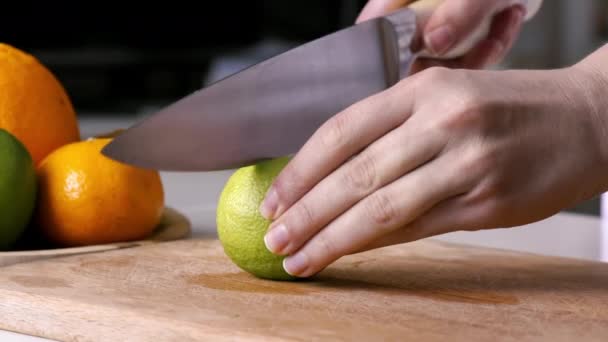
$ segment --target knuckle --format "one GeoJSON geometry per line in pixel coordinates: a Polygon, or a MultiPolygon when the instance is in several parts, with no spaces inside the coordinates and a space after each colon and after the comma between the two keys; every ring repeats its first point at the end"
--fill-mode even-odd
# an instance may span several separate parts
{"type": "Polygon", "coordinates": [[[509,192],[507,184],[498,177],[488,177],[484,188],[483,189],[484,197],[488,199],[492,205],[489,207],[495,209],[505,207],[508,203],[507,199],[509,192]]]}
{"type": "Polygon", "coordinates": [[[422,77],[422,82],[425,87],[430,87],[430,89],[436,88],[440,86],[449,86],[456,89],[462,89],[468,86],[472,82],[469,82],[470,77],[466,70],[454,69],[443,66],[433,66],[424,71],[422,77]]]}
{"type": "Polygon", "coordinates": [[[290,187],[291,182],[289,182],[289,178],[291,178],[287,175],[284,175],[284,176],[277,178],[272,185],[272,187],[276,195],[276,199],[277,203],[283,203],[286,199],[288,194],[292,193],[291,186],[290,187]]]}
{"type": "Polygon", "coordinates": [[[507,216],[513,214],[514,203],[510,199],[509,187],[506,182],[502,181],[500,177],[493,175],[485,177],[467,196],[464,204],[471,208],[476,208],[477,215],[477,221],[484,224],[492,224],[498,218],[507,216]]]}
{"type": "Polygon", "coordinates": [[[303,193],[305,189],[303,179],[294,169],[287,166],[279,176],[274,181],[272,185],[273,190],[275,191],[277,203],[281,205],[290,205],[291,198],[297,197],[303,193]]]}
{"type": "Polygon", "coordinates": [[[424,74],[424,81],[432,83],[432,84],[436,84],[438,82],[443,82],[450,76],[451,72],[451,70],[445,67],[441,66],[433,66],[424,71],[423,76],[424,74]]]}
{"type": "Polygon", "coordinates": [[[433,66],[426,69],[419,73],[414,75],[409,78],[406,78],[407,82],[403,82],[404,84],[403,86],[409,85],[413,85],[414,87],[422,92],[425,92],[431,89],[437,88],[440,84],[444,84],[445,82],[449,80],[450,71],[447,68],[439,66],[433,66]]]}
{"type": "Polygon", "coordinates": [[[421,91],[429,91],[425,89],[449,89],[444,96],[444,101],[440,103],[435,103],[433,109],[442,114],[439,120],[434,120],[436,128],[442,131],[451,131],[462,127],[470,128],[471,123],[474,125],[484,118],[483,111],[486,101],[482,95],[483,93],[467,71],[449,69],[442,67],[434,67],[424,71],[419,83],[421,91]]]}
{"type": "Polygon", "coordinates": [[[501,154],[494,152],[493,149],[485,148],[480,152],[476,162],[478,171],[481,175],[485,175],[496,174],[496,170],[500,170],[499,166],[500,162],[501,154]]]}
{"type": "Polygon", "coordinates": [[[395,221],[397,217],[397,214],[391,200],[384,194],[380,192],[376,192],[367,199],[366,208],[367,213],[374,223],[381,226],[389,225],[395,221]]]}
{"type": "Polygon", "coordinates": [[[350,122],[349,116],[345,115],[346,111],[338,114],[325,124],[323,126],[320,132],[320,142],[323,149],[340,149],[347,145],[348,135],[348,129],[350,122]]]}
{"type": "Polygon", "coordinates": [[[272,185],[272,189],[273,189],[275,194],[277,203],[283,203],[286,197],[286,195],[290,193],[291,192],[287,179],[286,181],[287,176],[284,176],[276,178],[272,185]]]}
{"type": "Polygon", "coordinates": [[[316,242],[317,246],[319,249],[319,254],[317,255],[323,256],[317,260],[313,263],[316,263],[316,268],[322,268],[323,266],[321,263],[322,260],[329,260],[333,259],[337,257],[339,252],[338,248],[335,242],[328,237],[320,234],[316,242]]]}
{"type": "Polygon", "coordinates": [[[462,113],[468,115],[464,117],[477,118],[477,115],[480,111],[484,104],[483,98],[475,88],[471,87],[465,87],[458,95],[459,99],[460,99],[459,103],[462,113]]]}
{"type": "Polygon", "coordinates": [[[460,170],[462,174],[467,174],[476,177],[486,177],[492,174],[498,170],[498,166],[500,162],[500,154],[482,143],[478,143],[469,147],[462,157],[460,170]]]}
{"type": "Polygon", "coordinates": [[[479,215],[478,220],[488,225],[493,225],[498,222],[500,222],[502,218],[512,214],[510,211],[510,205],[506,199],[502,197],[496,196],[491,196],[486,198],[480,206],[479,215]]]}
{"type": "Polygon", "coordinates": [[[377,181],[377,177],[375,159],[371,154],[363,154],[353,159],[344,173],[344,182],[347,188],[353,190],[364,193],[366,194],[373,189],[377,181]]]}
{"type": "Polygon", "coordinates": [[[310,227],[313,223],[313,218],[314,218],[312,210],[308,204],[304,203],[299,203],[293,207],[295,213],[294,217],[296,221],[294,226],[306,227],[310,227]]]}
{"type": "Polygon", "coordinates": [[[467,90],[460,90],[452,102],[454,105],[453,109],[443,122],[442,122],[445,129],[450,130],[477,127],[483,125],[483,121],[485,117],[483,108],[484,104],[480,96],[477,95],[475,91],[467,90]]]}

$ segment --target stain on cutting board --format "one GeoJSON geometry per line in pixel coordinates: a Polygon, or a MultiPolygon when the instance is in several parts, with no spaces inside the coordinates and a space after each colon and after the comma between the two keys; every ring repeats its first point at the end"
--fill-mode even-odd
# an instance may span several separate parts
{"type": "Polygon", "coordinates": [[[257,279],[243,272],[241,273],[202,274],[188,277],[187,280],[189,284],[201,286],[212,289],[243,292],[266,293],[289,295],[301,295],[310,293],[310,291],[294,282],[283,282],[257,279]]]}
{"type": "Polygon", "coordinates": [[[401,285],[391,285],[352,279],[336,278],[326,278],[321,282],[316,283],[321,288],[331,288],[343,291],[347,289],[365,291],[372,290],[377,293],[388,295],[402,296],[404,295],[422,297],[432,300],[473,304],[503,304],[514,305],[520,302],[515,296],[480,290],[466,290],[454,288],[440,288],[423,284],[419,284],[415,282],[401,285]]]}
{"type": "Polygon", "coordinates": [[[486,291],[443,288],[439,288],[425,284],[412,283],[400,285],[388,284],[328,276],[321,276],[299,281],[276,281],[260,279],[241,271],[240,273],[201,274],[185,278],[189,284],[217,290],[274,294],[281,295],[302,295],[333,291],[365,291],[372,290],[379,294],[401,296],[405,295],[421,297],[441,301],[474,304],[501,304],[514,305],[520,302],[515,296],[486,291]]]}

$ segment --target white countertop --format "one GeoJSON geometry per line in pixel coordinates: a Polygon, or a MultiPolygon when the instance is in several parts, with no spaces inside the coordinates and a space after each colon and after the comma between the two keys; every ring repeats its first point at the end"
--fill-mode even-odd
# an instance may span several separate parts
{"type": "MultiPolygon", "coordinates": [[[[492,247],[516,250],[549,255],[579,258],[590,260],[600,260],[602,235],[601,230],[601,220],[597,217],[567,213],[561,213],[543,221],[517,228],[470,232],[461,232],[451,233],[435,239],[492,247]]],[[[182,212],[190,219],[193,226],[193,236],[216,236],[215,225],[215,212],[216,202],[225,182],[233,171],[220,171],[204,173],[162,173],[167,205],[182,212]]],[[[126,123],[122,122],[96,120],[93,125],[85,123],[82,135],[88,135],[92,132],[98,133],[124,127],[126,123]]],[[[0,341],[12,342],[39,341],[49,341],[47,340],[8,332],[0,331],[0,341]]]]}

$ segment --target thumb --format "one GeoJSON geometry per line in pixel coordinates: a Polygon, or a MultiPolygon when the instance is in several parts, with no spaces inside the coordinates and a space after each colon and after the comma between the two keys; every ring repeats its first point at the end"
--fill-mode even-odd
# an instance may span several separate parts
{"type": "Polygon", "coordinates": [[[507,7],[522,2],[517,0],[452,0],[450,1],[444,1],[433,13],[425,26],[424,33],[425,46],[430,53],[436,56],[442,56],[451,50],[451,48],[459,44],[472,34],[475,29],[482,25],[485,19],[507,7]]]}
{"type": "Polygon", "coordinates": [[[358,23],[375,18],[381,16],[385,15],[401,7],[404,7],[415,0],[369,0],[364,7],[355,22],[358,23]]]}

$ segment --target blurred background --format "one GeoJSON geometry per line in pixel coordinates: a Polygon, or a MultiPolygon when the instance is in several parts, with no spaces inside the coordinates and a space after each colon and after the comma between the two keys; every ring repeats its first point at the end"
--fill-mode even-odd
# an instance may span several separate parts
{"type": "MultiPolygon", "coordinates": [[[[88,136],[117,128],[123,128],[151,112],[209,83],[292,47],[352,24],[364,4],[365,0],[318,0],[296,1],[264,0],[260,1],[185,3],[165,2],[159,5],[147,1],[145,7],[122,3],[117,6],[108,2],[72,2],[69,7],[50,2],[16,3],[3,7],[4,16],[0,22],[0,40],[32,53],[51,69],[68,90],[82,123],[82,135],[88,136]]],[[[512,52],[500,67],[505,68],[556,68],[576,62],[608,40],[608,0],[545,0],[540,13],[527,24],[512,52]]],[[[597,215],[600,203],[595,199],[576,207],[573,211],[597,215]]]]}

